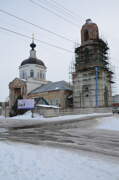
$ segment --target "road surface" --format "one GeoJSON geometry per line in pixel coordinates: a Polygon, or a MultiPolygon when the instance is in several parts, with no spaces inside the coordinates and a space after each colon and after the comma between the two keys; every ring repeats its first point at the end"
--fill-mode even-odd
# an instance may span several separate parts
{"type": "Polygon", "coordinates": [[[94,120],[89,120],[71,123],[66,123],[54,125],[47,124],[38,127],[10,128],[6,129],[2,128],[0,128],[0,140],[2,141],[6,141],[6,140],[22,142],[40,145],[43,144],[68,148],[70,148],[89,151],[94,152],[96,152],[108,155],[115,156],[119,157],[119,131],[106,130],[96,129],[92,127],[99,121],[92,119],[94,120]]]}

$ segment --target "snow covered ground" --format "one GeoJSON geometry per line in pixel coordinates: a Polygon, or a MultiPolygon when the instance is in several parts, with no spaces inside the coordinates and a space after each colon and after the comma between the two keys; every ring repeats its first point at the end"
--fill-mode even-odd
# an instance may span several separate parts
{"type": "Polygon", "coordinates": [[[114,114],[116,115],[110,117],[106,117],[98,119],[98,124],[96,126],[97,129],[103,129],[114,130],[119,131],[119,115],[118,114],[114,114]]]}
{"type": "Polygon", "coordinates": [[[33,114],[33,118],[32,116],[32,112],[31,111],[27,111],[25,114],[21,115],[19,115],[9,118],[10,119],[24,120],[31,120],[29,119],[34,120],[32,119],[37,120],[42,120],[45,118],[43,116],[36,113],[33,114]]]}
{"type": "Polygon", "coordinates": [[[119,159],[110,157],[97,154],[80,151],[71,151],[64,149],[60,149],[43,146],[39,146],[24,144],[13,143],[7,142],[0,142],[0,179],[3,180],[86,180],[90,179],[93,180],[119,180],[119,165],[118,160],[119,159]]]}
{"type": "Polygon", "coordinates": [[[4,116],[0,116],[0,119],[5,119],[5,117],[4,116]]]}

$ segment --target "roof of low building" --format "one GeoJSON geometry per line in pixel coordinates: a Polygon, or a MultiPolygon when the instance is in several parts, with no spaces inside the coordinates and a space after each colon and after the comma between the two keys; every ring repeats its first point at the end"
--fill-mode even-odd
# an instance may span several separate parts
{"type": "Polygon", "coordinates": [[[70,84],[65,81],[59,81],[57,82],[50,82],[47,84],[41,86],[31,91],[29,94],[37,94],[45,92],[54,91],[63,90],[67,90],[72,91],[72,88],[68,85],[70,84]]]}

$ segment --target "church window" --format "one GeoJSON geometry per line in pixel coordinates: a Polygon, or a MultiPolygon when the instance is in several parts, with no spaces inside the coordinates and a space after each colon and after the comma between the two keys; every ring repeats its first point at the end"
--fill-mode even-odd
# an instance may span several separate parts
{"type": "Polygon", "coordinates": [[[37,78],[39,81],[40,76],[39,71],[37,74],[37,78]]]}
{"type": "Polygon", "coordinates": [[[89,88],[87,87],[85,87],[85,92],[88,92],[89,90],[89,88]]]}
{"type": "Polygon", "coordinates": [[[23,70],[22,75],[22,79],[25,79],[25,72],[23,70]]]}
{"type": "Polygon", "coordinates": [[[45,78],[45,72],[44,74],[44,80],[45,78]]]}
{"type": "Polygon", "coordinates": [[[42,79],[42,71],[40,74],[40,79],[42,79]]]}
{"type": "Polygon", "coordinates": [[[60,103],[60,99],[56,99],[56,103],[54,104],[59,105],[60,103]]]}
{"type": "Polygon", "coordinates": [[[32,70],[30,70],[30,77],[34,77],[34,71],[32,70]]]}
{"type": "Polygon", "coordinates": [[[25,71],[25,78],[27,81],[27,73],[25,71]]]}
{"type": "Polygon", "coordinates": [[[25,71],[23,74],[23,79],[27,79],[27,73],[25,71]]]}
{"type": "Polygon", "coordinates": [[[42,73],[42,77],[44,80],[44,73],[42,73]]]}
{"type": "Polygon", "coordinates": [[[84,33],[84,41],[90,40],[89,39],[89,34],[88,30],[85,30],[84,33]]]}

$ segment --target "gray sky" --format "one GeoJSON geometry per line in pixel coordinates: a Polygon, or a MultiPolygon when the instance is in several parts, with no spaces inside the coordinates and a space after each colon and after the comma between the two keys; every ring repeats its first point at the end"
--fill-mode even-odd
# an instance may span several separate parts
{"type": "MultiPolygon", "coordinates": [[[[110,50],[110,60],[116,68],[116,78],[118,73],[118,64],[119,44],[118,46],[119,38],[118,31],[119,27],[119,23],[118,19],[119,15],[119,0],[68,0],[54,0],[56,1],[64,6],[74,12],[75,17],[73,18],[69,16],[59,9],[56,10],[49,2],[53,2],[50,0],[33,0],[34,2],[39,3],[54,11],[70,21],[77,24],[77,27],[59,18],[45,10],[34,4],[29,0],[5,0],[0,2],[0,9],[8,11],[8,12],[32,22],[33,23],[48,29],[54,32],[64,36],[71,39],[75,42],[80,42],[80,30],[86,19],[91,18],[93,22],[97,24],[99,28],[100,36],[101,37],[108,42],[110,50]]],[[[29,52],[30,48],[29,45],[31,42],[30,40],[23,37],[18,36],[9,32],[6,32],[0,29],[0,57],[1,55],[0,64],[0,101],[2,101],[9,95],[8,89],[8,85],[14,78],[19,76],[18,68],[21,62],[25,59],[29,57],[29,52]]],[[[37,47],[37,57],[43,60],[47,67],[47,80],[56,81],[61,80],[65,80],[69,81],[69,67],[71,62],[74,58],[74,54],[63,51],[43,44],[36,41],[37,47]]],[[[52,35],[37,28],[17,20],[11,17],[0,12],[0,26],[31,36],[33,32],[35,34],[35,38],[70,50],[74,51],[75,44],[71,42],[65,40],[52,35]]],[[[118,78],[115,79],[118,81],[118,78]]],[[[116,91],[118,93],[117,88],[116,91]]]]}

